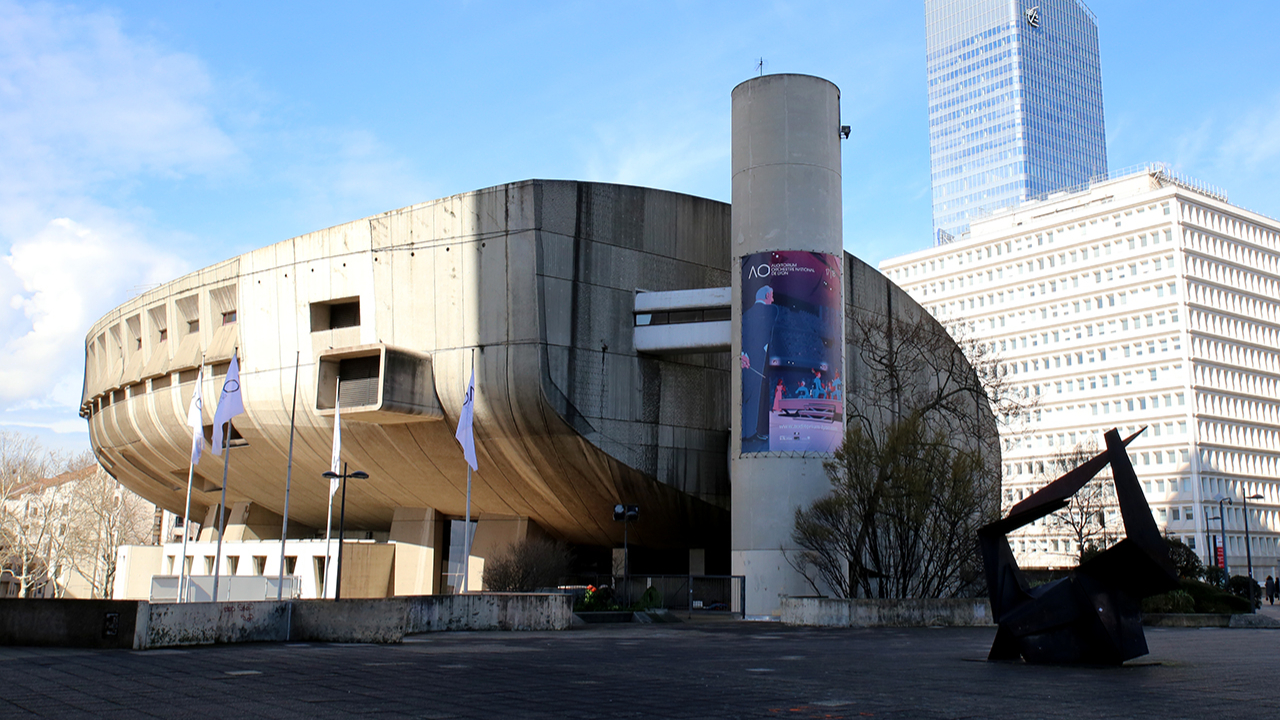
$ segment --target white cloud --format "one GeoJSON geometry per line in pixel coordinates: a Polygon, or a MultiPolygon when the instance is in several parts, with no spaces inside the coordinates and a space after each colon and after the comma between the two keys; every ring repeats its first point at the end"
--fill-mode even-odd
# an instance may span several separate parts
{"type": "Polygon", "coordinates": [[[28,325],[26,332],[10,332],[3,340],[4,363],[0,365],[0,402],[50,400],[59,405],[77,406],[80,400],[73,377],[83,373],[83,342],[88,327],[102,310],[123,299],[130,288],[171,278],[183,269],[180,260],[131,237],[127,228],[113,232],[96,231],[65,218],[52,221],[42,232],[13,244],[4,261],[22,290],[8,298],[8,305],[22,314],[28,325]]]}
{"type": "Polygon", "coordinates": [[[0,0],[0,205],[0,343],[5,361],[0,367],[0,423],[70,432],[76,426],[83,365],[83,341],[89,326],[99,315],[128,297],[136,285],[170,279],[184,270],[183,264],[131,217],[147,215],[146,209],[129,208],[131,189],[147,178],[174,178],[233,167],[240,159],[235,143],[219,128],[211,110],[212,81],[198,59],[125,34],[115,16],[44,4],[26,5],[0,0]]]}

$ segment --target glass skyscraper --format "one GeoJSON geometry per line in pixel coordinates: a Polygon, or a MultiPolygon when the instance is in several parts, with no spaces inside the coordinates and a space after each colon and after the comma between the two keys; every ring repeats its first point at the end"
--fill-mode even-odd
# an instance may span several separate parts
{"type": "Polygon", "coordinates": [[[1080,0],[925,0],[934,238],[940,244],[967,230],[971,220],[1042,194],[1084,183],[1107,172],[1098,35],[1094,16],[1080,0]]]}

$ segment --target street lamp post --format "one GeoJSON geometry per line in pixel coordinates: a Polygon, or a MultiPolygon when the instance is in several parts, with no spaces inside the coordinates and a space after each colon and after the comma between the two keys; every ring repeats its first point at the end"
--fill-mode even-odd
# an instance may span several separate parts
{"type": "Polygon", "coordinates": [[[1264,497],[1260,494],[1252,494],[1254,495],[1243,496],[1244,528],[1244,533],[1246,548],[1247,568],[1248,576],[1252,581],[1253,577],[1252,570],[1251,551],[1249,535],[1249,531],[1247,501],[1250,499],[1258,500],[1264,497]]]}
{"type": "Polygon", "coordinates": [[[1232,499],[1218,494],[1217,499],[1219,507],[1219,515],[1223,553],[1223,565],[1224,587],[1229,578],[1229,574],[1227,556],[1227,547],[1225,531],[1225,517],[1223,507],[1223,502],[1233,505],[1232,499]]]}
{"type": "Polygon", "coordinates": [[[340,600],[341,594],[341,588],[343,549],[345,542],[344,532],[345,528],[345,491],[347,478],[366,479],[370,476],[364,471],[347,472],[347,464],[343,462],[343,473],[339,474],[331,471],[323,473],[324,477],[332,479],[337,478],[342,480],[341,487],[342,491],[340,517],[339,536],[339,545],[334,600],[340,600]]]}
{"type": "MultiPolygon", "coordinates": [[[[1210,530],[1210,523],[1221,520],[1221,513],[1216,517],[1206,517],[1206,530],[1211,543],[1211,561],[1215,568],[1219,568],[1218,563],[1217,554],[1219,546],[1219,541],[1218,536],[1213,535],[1210,530]]],[[[1225,545],[1222,545],[1223,557],[1225,563],[1225,545]]]]}
{"type": "Polygon", "coordinates": [[[638,513],[639,509],[638,505],[628,505],[618,504],[614,506],[613,519],[624,523],[624,584],[627,589],[627,598],[628,606],[630,602],[629,563],[628,532],[628,526],[629,522],[638,519],[638,513]]]}

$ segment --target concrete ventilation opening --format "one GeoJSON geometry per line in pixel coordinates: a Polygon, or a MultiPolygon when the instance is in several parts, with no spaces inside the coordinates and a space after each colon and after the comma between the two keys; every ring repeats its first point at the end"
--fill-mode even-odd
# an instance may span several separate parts
{"type": "Polygon", "coordinates": [[[358,327],[360,323],[360,303],[358,297],[315,303],[311,303],[311,331],[315,332],[352,327],[358,327]]]}
{"type": "Polygon", "coordinates": [[[374,405],[378,400],[380,356],[370,356],[344,359],[339,362],[339,399],[342,406],[347,407],[374,405]]]}
{"type": "MultiPolygon", "coordinates": [[[[443,414],[435,392],[430,358],[424,355],[379,344],[332,349],[320,352],[317,364],[315,409],[322,415],[332,415],[335,404],[340,400],[344,420],[379,423],[393,423],[435,421],[442,419],[443,414]]],[[[337,332],[351,332],[357,328],[351,329],[337,332]]]]}

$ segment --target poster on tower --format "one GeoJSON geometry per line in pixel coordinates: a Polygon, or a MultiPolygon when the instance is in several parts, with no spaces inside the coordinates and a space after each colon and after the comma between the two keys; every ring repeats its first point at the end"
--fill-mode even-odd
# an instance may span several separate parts
{"type": "Polygon", "coordinates": [[[773,251],[743,256],[741,268],[741,454],[810,452],[833,453],[843,440],[844,410],[841,258],[833,255],[801,251],[773,251]]]}

